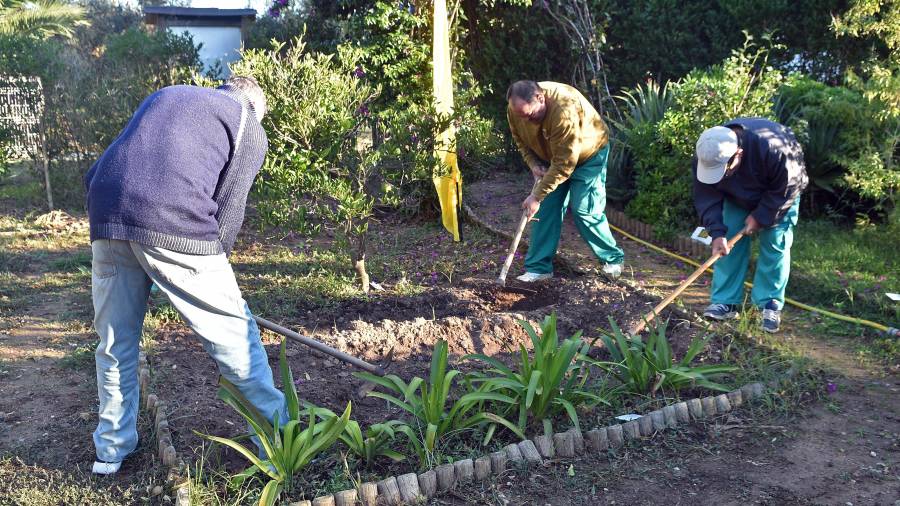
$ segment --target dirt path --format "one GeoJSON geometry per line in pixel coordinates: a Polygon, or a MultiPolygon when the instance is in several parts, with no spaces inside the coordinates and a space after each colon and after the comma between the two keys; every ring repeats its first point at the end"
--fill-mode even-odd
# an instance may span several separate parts
{"type": "MultiPolygon", "coordinates": [[[[456,500],[506,504],[779,504],[900,505],[900,375],[882,366],[860,361],[852,350],[852,337],[823,339],[816,316],[790,309],[784,312],[784,330],[777,336],[825,368],[838,390],[799,415],[762,414],[750,417],[745,409],[712,424],[663,437],[641,448],[605,458],[587,459],[570,468],[551,464],[514,479],[500,480],[489,487],[468,491],[456,500]]],[[[482,219],[510,230],[518,212],[517,204],[526,193],[528,184],[505,175],[467,187],[468,201],[482,219]]],[[[664,294],[673,289],[692,270],[630,241],[619,240],[626,253],[626,270],[635,282],[652,293],[664,294]]],[[[579,269],[595,268],[569,219],[562,240],[563,251],[580,253],[579,269]]],[[[707,276],[679,300],[689,310],[698,311],[706,304],[707,276]]]]}

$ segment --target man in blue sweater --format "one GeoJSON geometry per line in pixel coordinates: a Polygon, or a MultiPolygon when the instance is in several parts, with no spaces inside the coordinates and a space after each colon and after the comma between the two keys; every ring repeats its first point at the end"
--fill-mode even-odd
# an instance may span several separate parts
{"type": "Polygon", "coordinates": [[[750,238],[743,238],[730,251],[725,240],[743,230],[749,235],[759,234],[759,252],[751,297],[752,301],[763,313],[762,329],[768,332],[776,332],[779,328],[790,268],[790,252],[793,236],[793,227],[797,224],[800,195],[808,183],[801,147],[790,130],[782,125],[762,118],[739,118],[704,131],[697,142],[694,164],[694,203],[702,223],[712,238],[712,252],[724,255],[715,264],[711,293],[711,302],[703,316],[718,320],[734,318],[743,299],[743,282],[747,272],[750,253],[750,238]]]}
{"type": "Polygon", "coordinates": [[[248,192],[262,164],[267,148],[267,139],[260,122],[266,110],[265,95],[255,80],[247,77],[232,77],[219,89],[175,85],[160,90],[146,98],[124,129],[85,176],[92,248],[92,296],[95,313],[94,326],[101,339],[95,354],[99,401],[99,423],[93,435],[97,458],[92,472],[112,475],[137,445],[136,417],[139,401],[138,368],[139,343],[151,285],[156,284],[200,338],[221,372],[266,416],[286,419],[285,399],[274,386],[272,374],[256,323],[239,289],[227,258],[242,224],[248,192]]]}

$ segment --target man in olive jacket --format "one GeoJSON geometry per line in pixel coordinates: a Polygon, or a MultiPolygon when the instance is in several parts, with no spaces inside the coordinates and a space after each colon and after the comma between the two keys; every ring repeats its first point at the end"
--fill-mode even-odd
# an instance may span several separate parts
{"type": "Polygon", "coordinates": [[[570,203],[579,233],[602,264],[602,272],[611,279],[621,275],[624,255],[612,236],[605,213],[605,186],[607,162],[609,153],[609,129],[588,100],[576,89],[568,85],[552,82],[517,81],[507,91],[509,126],[518,149],[536,181],[534,188],[522,205],[529,218],[535,217],[525,264],[526,273],[516,278],[525,283],[552,278],[552,261],[559,243],[563,217],[570,203]]]}

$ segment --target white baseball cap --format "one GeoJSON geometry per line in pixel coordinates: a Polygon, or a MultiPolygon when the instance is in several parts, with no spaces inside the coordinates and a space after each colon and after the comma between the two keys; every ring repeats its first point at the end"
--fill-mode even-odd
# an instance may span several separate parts
{"type": "Polygon", "coordinates": [[[697,168],[697,179],[703,184],[716,184],[724,177],[727,163],[739,148],[737,134],[729,128],[721,126],[715,126],[704,131],[700,136],[696,144],[697,168]]]}

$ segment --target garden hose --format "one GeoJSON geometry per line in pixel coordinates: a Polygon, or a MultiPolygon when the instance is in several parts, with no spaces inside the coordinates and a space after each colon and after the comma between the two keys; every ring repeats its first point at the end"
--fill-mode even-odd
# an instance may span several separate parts
{"type": "MultiPolygon", "coordinates": [[[[865,326],[875,329],[888,337],[900,337],[900,329],[889,327],[879,323],[863,319],[850,317],[812,306],[786,297],[785,302],[801,309],[823,315],[833,319],[865,326]]],[[[671,252],[665,249],[643,240],[617,227],[610,224],[610,228],[630,239],[655,251],[676,259],[699,268],[701,264],[693,260],[671,252]]],[[[752,283],[745,281],[744,284],[747,288],[752,288],[752,283]]],[[[707,269],[707,272],[712,272],[712,269],[707,269]]]]}

